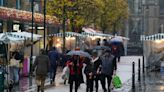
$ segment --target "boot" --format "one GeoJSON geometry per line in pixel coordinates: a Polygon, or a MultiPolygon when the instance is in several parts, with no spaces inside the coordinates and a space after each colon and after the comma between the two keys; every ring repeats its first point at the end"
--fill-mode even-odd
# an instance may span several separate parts
{"type": "Polygon", "coordinates": [[[37,87],[37,92],[41,91],[40,90],[40,86],[37,87]]]}

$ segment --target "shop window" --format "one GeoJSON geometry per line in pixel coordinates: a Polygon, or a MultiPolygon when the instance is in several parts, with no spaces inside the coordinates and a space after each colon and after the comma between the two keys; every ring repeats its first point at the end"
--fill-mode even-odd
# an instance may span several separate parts
{"type": "Polygon", "coordinates": [[[16,9],[20,9],[20,4],[21,4],[20,0],[16,0],[16,9]]]}
{"type": "Polygon", "coordinates": [[[164,0],[160,0],[159,2],[160,10],[160,14],[164,14],[164,0]]]}

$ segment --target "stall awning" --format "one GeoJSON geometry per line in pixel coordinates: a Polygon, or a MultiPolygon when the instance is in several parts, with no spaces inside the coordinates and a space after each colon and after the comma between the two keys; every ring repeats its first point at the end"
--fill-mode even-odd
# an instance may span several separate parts
{"type": "Polygon", "coordinates": [[[91,28],[83,28],[81,29],[85,32],[82,32],[83,35],[88,36],[95,36],[108,37],[112,37],[112,35],[108,34],[101,33],[100,31],[97,31],[91,28]]]}
{"type": "Polygon", "coordinates": [[[16,43],[24,40],[24,38],[18,38],[17,36],[13,36],[8,32],[4,32],[6,33],[0,33],[0,41],[6,43],[16,43]]]}
{"type": "MultiPolygon", "coordinates": [[[[13,43],[14,41],[14,43],[22,41],[31,39],[31,33],[25,32],[3,32],[5,33],[1,33],[0,36],[0,41],[4,42],[5,43],[13,43]]],[[[33,34],[33,39],[34,41],[39,40],[42,36],[43,35],[33,34]]]]}
{"type": "Polygon", "coordinates": [[[141,35],[140,38],[141,41],[151,41],[160,40],[164,39],[164,33],[157,33],[159,34],[149,35],[150,36],[141,35]]]}
{"type": "MultiPolygon", "coordinates": [[[[83,37],[84,35],[74,32],[65,32],[65,37],[75,37],[75,36],[79,37],[83,37]]],[[[55,34],[51,34],[48,36],[50,36],[63,37],[63,33],[59,33],[55,34]]]]}
{"type": "MultiPolygon", "coordinates": [[[[18,38],[31,39],[31,37],[32,33],[26,32],[13,32],[9,35],[16,36],[18,38]]],[[[42,35],[37,34],[33,34],[33,38],[34,40],[38,40],[43,37],[42,36],[42,35]]]]}

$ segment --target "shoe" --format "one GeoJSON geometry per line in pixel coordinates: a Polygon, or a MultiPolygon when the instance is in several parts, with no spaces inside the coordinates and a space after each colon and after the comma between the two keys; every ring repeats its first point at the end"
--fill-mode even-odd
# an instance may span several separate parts
{"type": "Polygon", "coordinates": [[[53,84],[53,80],[51,78],[50,82],[51,86],[53,84]]]}
{"type": "Polygon", "coordinates": [[[41,91],[40,90],[40,86],[37,87],[37,92],[41,91]]]}

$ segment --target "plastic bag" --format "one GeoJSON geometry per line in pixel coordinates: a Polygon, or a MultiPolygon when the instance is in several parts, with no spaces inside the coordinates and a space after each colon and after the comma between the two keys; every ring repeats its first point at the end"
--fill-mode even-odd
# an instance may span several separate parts
{"type": "Polygon", "coordinates": [[[112,79],[112,83],[115,88],[121,88],[122,84],[122,83],[118,75],[114,75],[112,79]]]}

